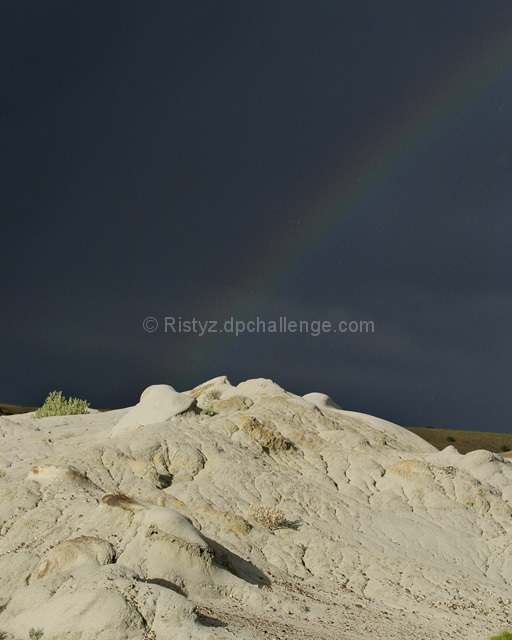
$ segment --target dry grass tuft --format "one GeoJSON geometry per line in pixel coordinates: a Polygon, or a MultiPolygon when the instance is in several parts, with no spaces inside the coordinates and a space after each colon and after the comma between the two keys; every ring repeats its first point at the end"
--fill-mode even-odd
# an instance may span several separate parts
{"type": "Polygon", "coordinates": [[[271,530],[279,528],[286,524],[286,518],[284,512],[278,508],[265,505],[261,505],[257,507],[251,507],[248,516],[248,518],[259,524],[271,530]]]}
{"type": "Polygon", "coordinates": [[[205,400],[210,401],[218,400],[221,396],[221,392],[217,389],[211,389],[205,393],[205,400]]]}

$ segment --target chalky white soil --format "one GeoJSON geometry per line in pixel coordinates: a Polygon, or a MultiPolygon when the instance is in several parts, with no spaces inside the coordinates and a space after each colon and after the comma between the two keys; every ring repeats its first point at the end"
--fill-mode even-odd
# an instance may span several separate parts
{"type": "Polygon", "coordinates": [[[483,640],[512,626],[512,462],[483,450],[460,456],[452,446],[440,452],[415,435],[384,420],[343,410],[319,392],[298,398],[267,379],[250,380],[234,387],[222,376],[182,394],[163,384],[148,388],[136,407],[102,413],[37,419],[30,413],[0,419],[0,523],[0,639],[28,640],[30,628],[43,631],[42,640],[200,640],[213,639],[352,640],[358,639],[483,640]],[[251,506],[276,506],[286,517],[280,528],[270,530],[250,517],[251,506]],[[199,413],[203,407],[213,407],[215,416],[199,413]]]}

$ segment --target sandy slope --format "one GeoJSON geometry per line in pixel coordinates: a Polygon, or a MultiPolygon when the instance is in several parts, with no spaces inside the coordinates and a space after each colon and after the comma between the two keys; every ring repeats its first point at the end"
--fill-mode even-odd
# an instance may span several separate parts
{"type": "Polygon", "coordinates": [[[512,462],[483,450],[461,456],[450,446],[441,453],[410,432],[378,418],[339,409],[328,397],[315,393],[299,399],[268,380],[251,380],[234,387],[222,376],[182,395],[162,384],[146,389],[137,407],[104,413],[36,419],[30,414],[0,418],[0,466],[6,473],[0,480],[0,630],[6,639],[26,640],[30,627],[43,629],[43,640],[228,639],[352,639],[369,637],[387,639],[485,638],[512,625],[510,600],[512,575],[512,462]],[[247,516],[251,507],[263,504],[283,509],[287,522],[273,532],[247,516]],[[216,416],[199,415],[198,407],[212,406],[216,416]],[[213,388],[221,398],[207,398],[213,388]]]}

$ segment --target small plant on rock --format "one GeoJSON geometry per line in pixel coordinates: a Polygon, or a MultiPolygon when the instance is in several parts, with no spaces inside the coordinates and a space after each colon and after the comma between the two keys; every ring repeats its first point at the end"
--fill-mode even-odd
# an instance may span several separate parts
{"type": "Polygon", "coordinates": [[[43,631],[39,628],[37,631],[33,628],[32,627],[29,631],[29,639],[32,640],[39,640],[43,635],[43,631]]]}
{"type": "Polygon", "coordinates": [[[5,469],[1,468],[0,469],[0,478],[3,478],[5,475],[6,474],[5,469]]]}
{"type": "Polygon", "coordinates": [[[499,635],[491,637],[490,640],[512,640],[512,633],[505,631],[499,635]]]}
{"type": "Polygon", "coordinates": [[[202,415],[215,416],[216,414],[216,413],[211,407],[207,407],[203,409],[202,409],[201,413],[202,415]]]}
{"type": "Polygon", "coordinates": [[[283,511],[275,507],[265,505],[261,505],[257,507],[251,507],[248,516],[249,518],[271,530],[273,530],[283,526],[286,522],[286,518],[283,511]]]}
{"type": "Polygon", "coordinates": [[[88,409],[89,405],[87,401],[76,398],[70,398],[67,400],[62,395],[62,391],[52,391],[45,400],[44,405],[35,412],[35,417],[39,418],[43,417],[67,415],[76,415],[89,413],[88,409]]]}

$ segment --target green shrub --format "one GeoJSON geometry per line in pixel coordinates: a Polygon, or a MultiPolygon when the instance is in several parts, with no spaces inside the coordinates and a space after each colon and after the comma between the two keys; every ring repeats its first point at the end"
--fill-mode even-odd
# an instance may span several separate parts
{"type": "Polygon", "coordinates": [[[39,418],[51,416],[72,415],[83,414],[89,413],[88,409],[89,405],[87,401],[76,398],[70,398],[67,400],[62,396],[62,392],[52,391],[45,400],[44,405],[35,412],[35,417],[39,418]]]}
{"type": "Polygon", "coordinates": [[[29,631],[29,636],[30,640],[39,640],[44,635],[42,630],[40,629],[36,631],[33,627],[29,631]]]}
{"type": "Polygon", "coordinates": [[[510,448],[506,445],[502,445],[501,447],[501,451],[504,452],[510,452],[510,448]]]}
{"type": "Polygon", "coordinates": [[[212,408],[208,407],[205,407],[201,412],[202,415],[215,416],[216,414],[216,413],[212,408]]]}
{"type": "Polygon", "coordinates": [[[454,442],[457,440],[454,437],[450,436],[448,436],[447,439],[448,442],[454,442]]]}
{"type": "Polygon", "coordinates": [[[506,631],[497,636],[493,636],[490,640],[512,640],[512,633],[506,631]]]}

